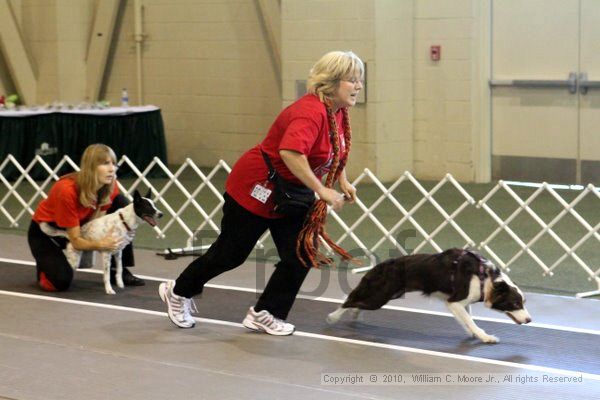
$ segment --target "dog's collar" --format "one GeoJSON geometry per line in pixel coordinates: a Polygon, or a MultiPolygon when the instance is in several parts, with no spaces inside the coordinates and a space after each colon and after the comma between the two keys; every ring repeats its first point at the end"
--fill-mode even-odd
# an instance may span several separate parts
{"type": "MultiPolygon", "coordinates": [[[[478,268],[478,275],[480,282],[480,297],[479,302],[484,301],[484,290],[485,280],[487,277],[487,272],[485,266],[487,260],[480,255],[474,252],[467,250],[463,249],[457,258],[452,262],[456,267],[464,255],[469,254],[473,256],[477,259],[479,263],[478,268]]],[[[452,269],[450,278],[454,291],[455,270],[456,269],[452,269]]]]}
{"type": "Polygon", "coordinates": [[[131,232],[132,230],[126,222],[122,214],[119,212],[118,214],[123,224],[128,232],[131,232]]]}

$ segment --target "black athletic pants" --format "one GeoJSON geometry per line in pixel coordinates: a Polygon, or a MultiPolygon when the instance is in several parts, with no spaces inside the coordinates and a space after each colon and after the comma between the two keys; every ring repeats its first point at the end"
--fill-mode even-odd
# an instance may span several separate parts
{"type": "MultiPolygon", "coordinates": [[[[74,271],[68,262],[62,250],[67,246],[68,239],[60,237],[51,237],[42,232],[38,223],[32,220],[28,232],[28,241],[31,252],[36,261],[37,279],[39,281],[40,272],[44,272],[47,278],[54,286],[58,291],[63,291],[68,289],[73,279],[74,271]]],[[[122,262],[124,267],[134,266],[134,262],[133,249],[131,243],[122,250],[122,262]]],[[[120,193],[113,201],[111,206],[107,213],[111,213],[125,206],[130,202],[120,193]]],[[[114,256],[111,260],[111,268],[115,268],[114,256]]]]}
{"type": "Polygon", "coordinates": [[[277,318],[286,319],[304,280],[310,268],[304,267],[296,256],[296,244],[297,238],[302,228],[305,216],[287,217],[276,219],[263,218],[247,211],[226,193],[224,195],[223,217],[221,223],[221,233],[205,254],[194,260],[180,275],[176,281],[174,291],[177,295],[189,298],[201,293],[205,284],[211,279],[242,264],[247,258],[262,234],[269,228],[281,261],[277,265],[255,307],[255,311],[267,310],[277,318]]]}

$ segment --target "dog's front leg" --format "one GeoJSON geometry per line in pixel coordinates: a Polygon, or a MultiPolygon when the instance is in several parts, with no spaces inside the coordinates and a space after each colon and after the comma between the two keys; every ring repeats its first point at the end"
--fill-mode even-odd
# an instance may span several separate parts
{"type": "Polygon", "coordinates": [[[101,252],[102,259],[103,273],[103,280],[106,293],[112,295],[116,294],[111,285],[110,280],[110,262],[111,254],[108,252],[101,252]]]}
{"type": "Polygon", "coordinates": [[[465,308],[465,305],[460,302],[445,302],[448,308],[457,320],[469,334],[473,335],[483,342],[486,343],[495,343],[500,342],[498,338],[492,335],[488,335],[484,330],[477,326],[470,315],[465,308]]]}
{"type": "Polygon", "coordinates": [[[364,315],[363,310],[362,310],[358,308],[352,308],[351,311],[351,316],[352,320],[357,321],[364,321],[364,315]]]}
{"type": "Polygon", "coordinates": [[[113,255],[115,259],[116,269],[116,282],[118,287],[120,288],[124,288],[123,275],[122,257],[122,253],[123,252],[119,251],[113,255]]]}
{"type": "Polygon", "coordinates": [[[77,270],[79,266],[81,259],[82,255],[82,251],[77,250],[73,247],[71,243],[68,243],[64,251],[64,253],[66,258],[73,270],[77,270]]]}
{"type": "Polygon", "coordinates": [[[330,324],[333,324],[339,321],[345,312],[349,310],[348,308],[339,307],[339,308],[332,312],[333,313],[328,314],[328,317],[326,318],[326,322],[330,324]]]}

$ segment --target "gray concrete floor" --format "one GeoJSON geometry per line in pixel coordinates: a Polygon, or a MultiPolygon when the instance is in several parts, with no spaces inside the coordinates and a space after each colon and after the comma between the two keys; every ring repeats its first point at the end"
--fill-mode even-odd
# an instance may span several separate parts
{"type": "MultiPolygon", "coordinates": [[[[476,373],[507,374],[512,376],[539,375],[534,366],[513,367],[471,360],[345,342],[299,333],[290,337],[274,337],[245,330],[236,322],[200,321],[201,329],[176,329],[162,313],[51,301],[40,290],[39,297],[19,297],[17,293],[0,293],[0,399],[100,399],[117,398],[140,399],[265,399],[410,399],[463,399],[498,398],[597,399],[600,393],[600,376],[593,376],[578,384],[434,385],[325,385],[320,381],[323,373],[386,373],[391,374],[476,373]]],[[[537,324],[594,330],[600,329],[599,300],[528,294],[528,308],[537,324]]],[[[347,287],[354,287],[360,276],[332,271],[315,271],[310,273],[302,291],[303,298],[321,297],[342,300],[347,287]]],[[[169,262],[150,251],[137,250],[135,274],[163,279],[175,278],[190,261],[190,256],[169,262]]],[[[210,284],[254,290],[263,288],[272,267],[249,262],[237,269],[217,277],[210,284]]],[[[25,238],[14,235],[0,235],[0,258],[32,261],[25,238]]],[[[410,295],[391,304],[424,312],[446,310],[437,300],[410,295]]],[[[503,315],[474,306],[474,315],[504,319],[503,315]]]]}

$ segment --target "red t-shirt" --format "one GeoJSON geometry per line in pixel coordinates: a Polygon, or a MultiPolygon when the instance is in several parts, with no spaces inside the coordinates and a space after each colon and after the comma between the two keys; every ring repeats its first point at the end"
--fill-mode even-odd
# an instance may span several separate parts
{"type": "MultiPolygon", "coordinates": [[[[283,110],[272,125],[265,139],[258,145],[243,154],[234,166],[226,182],[226,191],[232,198],[247,210],[257,215],[268,218],[277,218],[282,216],[273,212],[272,194],[265,204],[250,195],[255,185],[259,183],[273,190],[273,184],[267,181],[268,169],[260,150],[261,148],[269,157],[273,166],[280,176],[289,181],[298,184],[302,184],[286,166],[279,155],[279,150],[293,150],[305,155],[313,172],[320,180],[330,169],[333,157],[331,141],[329,135],[329,125],[325,106],[315,95],[307,94],[283,110]]],[[[347,155],[344,137],[343,114],[339,110],[335,117],[338,128],[338,134],[340,138],[341,159],[345,159],[347,155]]]]}
{"type": "MultiPolygon", "coordinates": [[[[50,190],[47,198],[41,201],[32,218],[36,223],[47,222],[54,222],[58,227],[65,228],[70,228],[80,226],[88,220],[95,213],[95,208],[91,207],[83,207],[79,201],[79,191],[74,177],[64,177],[55,183],[50,190]]],[[[111,202],[120,193],[117,184],[110,196],[111,202]]],[[[109,210],[111,203],[100,207],[102,211],[109,210]]]]}

